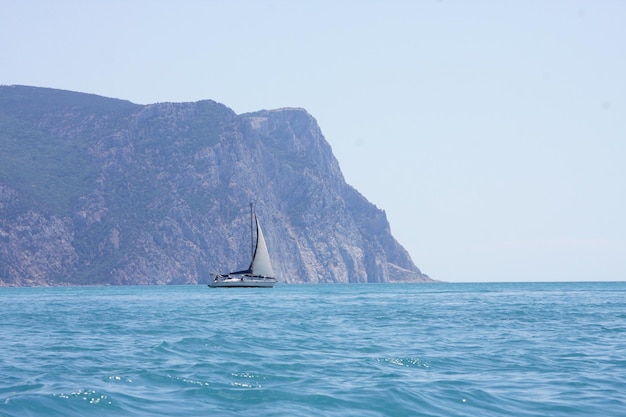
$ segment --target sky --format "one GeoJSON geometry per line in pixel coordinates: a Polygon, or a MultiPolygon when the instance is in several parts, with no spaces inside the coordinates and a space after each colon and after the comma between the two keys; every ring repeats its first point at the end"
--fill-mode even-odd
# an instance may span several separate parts
{"type": "Polygon", "coordinates": [[[386,1],[154,0],[66,1],[0,0],[0,84],[15,84],[64,89],[129,100],[138,104],[215,100],[240,113],[285,107],[303,107],[316,119],[339,162],[346,181],[387,214],[393,234],[420,269],[434,279],[452,282],[550,281],[626,281],[626,2],[618,0],[516,1],[444,0],[386,1]]]}

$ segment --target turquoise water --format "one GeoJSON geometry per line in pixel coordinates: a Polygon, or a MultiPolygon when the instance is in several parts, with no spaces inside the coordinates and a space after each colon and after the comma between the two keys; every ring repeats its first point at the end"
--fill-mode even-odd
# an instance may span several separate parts
{"type": "Polygon", "coordinates": [[[328,285],[279,285],[272,289],[210,289],[204,286],[141,287],[0,288],[0,416],[491,416],[626,416],[626,283],[531,283],[525,284],[328,285]]]}

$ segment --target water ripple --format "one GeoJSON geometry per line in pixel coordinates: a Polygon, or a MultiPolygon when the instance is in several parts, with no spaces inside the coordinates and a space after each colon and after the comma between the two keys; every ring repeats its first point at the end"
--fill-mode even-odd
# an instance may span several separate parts
{"type": "Polygon", "coordinates": [[[626,376],[625,283],[587,284],[495,284],[278,286],[270,291],[218,291],[200,287],[147,287],[0,289],[2,341],[0,347],[0,416],[66,416],[70,415],[137,416],[173,415],[268,416],[365,416],[444,415],[545,416],[626,415],[626,376]]]}

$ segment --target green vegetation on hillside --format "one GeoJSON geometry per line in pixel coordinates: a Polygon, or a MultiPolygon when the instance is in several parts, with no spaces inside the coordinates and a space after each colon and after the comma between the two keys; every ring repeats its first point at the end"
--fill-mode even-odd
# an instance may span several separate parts
{"type": "Polygon", "coordinates": [[[88,193],[97,173],[86,157],[86,144],[59,139],[39,132],[26,123],[0,114],[0,181],[23,192],[29,203],[60,216],[70,215],[78,198],[88,193]]]}

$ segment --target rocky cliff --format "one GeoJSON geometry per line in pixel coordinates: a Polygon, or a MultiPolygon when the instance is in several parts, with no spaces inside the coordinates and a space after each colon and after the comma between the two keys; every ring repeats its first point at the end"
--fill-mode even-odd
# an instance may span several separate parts
{"type": "Polygon", "coordinates": [[[159,284],[207,283],[213,274],[248,266],[250,253],[248,204],[253,201],[261,221],[279,282],[422,282],[431,280],[416,267],[406,251],[393,238],[384,212],[378,209],[345,182],[338,165],[314,118],[302,109],[289,108],[238,115],[224,105],[209,100],[192,103],[164,103],[141,106],[125,101],[74,92],[22,86],[0,86],[0,285],[159,284]]]}

